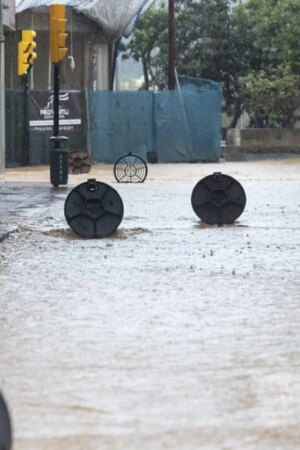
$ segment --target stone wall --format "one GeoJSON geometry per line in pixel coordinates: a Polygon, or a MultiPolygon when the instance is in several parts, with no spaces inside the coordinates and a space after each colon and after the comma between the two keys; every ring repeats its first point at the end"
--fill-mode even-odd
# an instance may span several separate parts
{"type": "Polygon", "coordinates": [[[234,129],[228,130],[227,137],[227,145],[239,146],[245,148],[260,151],[279,148],[293,148],[297,147],[300,148],[300,129],[283,129],[279,128],[261,129],[254,129],[234,129]]]}
{"type": "Polygon", "coordinates": [[[251,128],[247,129],[232,129],[228,130],[227,135],[226,146],[223,153],[225,159],[230,160],[238,160],[261,159],[268,157],[279,157],[300,156],[300,129],[283,129],[279,128],[261,129],[256,129],[251,128]]]}

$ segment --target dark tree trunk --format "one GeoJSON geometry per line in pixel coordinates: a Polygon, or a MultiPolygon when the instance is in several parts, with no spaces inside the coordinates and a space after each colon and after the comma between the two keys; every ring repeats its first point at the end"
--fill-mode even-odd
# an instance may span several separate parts
{"type": "Polygon", "coordinates": [[[145,90],[149,90],[149,84],[150,86],[149,79],[149,73],[148,69],[147,58],[143,55],[141,59],[142,59],[143,74],[144,78],[144,88],[145,90]]]}
{"type": "Polygon", "coordinates": [[[168,26],[168,86],[169,90],[175,90],[176,84],[175,59],[176,61],[176,42],[175,19],[175,0],[169,0],[168,7],[169,11],[168,26]]]}
{"type": "Polygon", "coordinates": [[[242,109],[241,111],[241,106],[242,104],[240,99],[238,97],[235,101],[234,107],[232,120],[228,128],[235,128],[239,119],[241,115],[242,109]]]}

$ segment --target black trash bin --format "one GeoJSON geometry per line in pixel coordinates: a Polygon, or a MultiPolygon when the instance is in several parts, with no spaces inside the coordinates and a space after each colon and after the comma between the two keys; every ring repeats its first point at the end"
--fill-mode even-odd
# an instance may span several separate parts
{"type": "Polygon", "coordinates": [[[50,150],[50,180],[52,185],[56,187],[60,185],[68,185],[68,144],[69,138],[65,136],[50,136],[50,142],[54,145],[50,150]]]}

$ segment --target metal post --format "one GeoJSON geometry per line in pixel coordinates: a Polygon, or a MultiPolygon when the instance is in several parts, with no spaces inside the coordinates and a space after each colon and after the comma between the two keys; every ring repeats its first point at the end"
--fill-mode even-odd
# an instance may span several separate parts
{"type": "Polygon", "coordinates": [[[29,141],[28,120],[28,89],[29,91],[28,82],[28,73],[25,73],[23,77],[23,81],[24,85],[23,92],[24,99],[23,100],[23,134],[24,150],[25,156],[24,161],[24,165],[29,165],[29,141]]]}
{"type": "Polygon", "coordinates": [[[65,185],[68,184],[68,150],[66,146],[68,139],[67,137],[59,135],[59,101],[60,79],[60,63],[54,63],[54,72],[53,107],[53,135],[50,140],[53,146],[50,151],[50,180],[53,186],[65,185]]]}
{"type": "Polygon", "coordinates": [[[55,63],[54,66],[54,99],[53,106],[54,112],[53,133],[54,136],[59,136],[59,99],[60,79],[60,68],[59,63],[55,63]]]}
{"type": "Polygon", "coordinates": [[[5,168],[5,73],[4,68],[5,62],[4,58],[5,44],[5,39],[3,25],[3,2],[4,1],[0,0],[0,177],[4,174],[5,168]]]}
{"type": "Polygon", "coordinates": [[[169,42],[168,65],[168,86],[169,90],[174,90],[176,86],[175,63],[176,48],[175,39],[176,41],[175,32],[175,11],[174,0],[169,0],[169,23],[168,30],[169,42]]]}

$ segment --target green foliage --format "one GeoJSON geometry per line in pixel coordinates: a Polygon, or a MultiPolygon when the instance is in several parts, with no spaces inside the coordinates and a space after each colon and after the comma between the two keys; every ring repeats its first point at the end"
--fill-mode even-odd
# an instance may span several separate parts
{"type": "Polygon", "coordinates": [[[291,67],[282,65],[274,69],[274,67],[268,71],[262,69],[257,73],[250,73],[241,79],[241,95],[243,95],[244,106],[250,117],[252,125],[256,127],[273,127],[280,126],[284,128],[293,126],[296,118],[294,112],[300,104],[300,76],[291,73],[291,67]]]}
{"type": "Polygon", "coordinates": [[[292,127],[295,121],[294,112],[300,104],[299,90],[300,86],[300,4],[299,0],[249,0],[238,8],[238,15],[246,20],[250,28],[254,33],[252,57],[247,74],[239,78],[241,85],[240,94],[244,107],[251,117],[253,126],[273,126],[292,127]]]}
{"type": "Polygon", "coordinates": [[[227,113],[233,114],[238,98],[239,87],[238,82],[238,77],[244,74],[248,65],[247,56],[247,50],[251,43],[251,38],[247,39],[245,31],[235,17],[232,11],[232,2],[225,0],[209,0],[196,2],[192,0],[181,0],[182,10],[178,13],[177,22],[177,47],[178,51],[177,66],[179,72],[189,75],[211,79],[222,83],[224,100],[224,107],[227,113]]]}
{"type": "Polygon", "coordinates": [[[143,16],[139,25],[136,29],[133,36],[128,45],[124,48],[123,59],[127,59],[131,57],[136,61],[140,61],[143,67],[144,81],[144,88],[148,89],[155,86],[160,88],[164,88],[164,72],[166,64],[165,59],[167,54],[168,40],[168,14],[165,6],[156,7],[152,5],[143,16]]]}
{"type": "Polygon", "coordinates": [[[299,45],[300,33],[299,20],[300,22],[300,4],[299,0],[247,0],[239,9],[240,16],[244,16],[254,33],[253,49],[256,53],[256,57],[259,68],[277,67],[283,63],[289,63],[293,71],[299,73],[299,63],[300,49],[299,45]]]}
{"type": "MultiPolygon", "coordinates": [[[[222,83],[224,100],[224,110],[234,117],[231,126],[235,125],[243,107],[249,109],[252,118],[262,115],[268,116],[267,125],[291,126],[294,122],[292,109],[299,107],[300,45],[300,0],[288,0],[175,0],[176,12],[177,59],[176,64],[178,73],[211,79],[222,83]]],[[[161,89],[166,86],[168,54],[168,12],[165,6],[156,7],[152,6],[143,16],[140,27],[135,31],[132,39],[126,50],[125,57],[131,57],[142,62],[146,89],[157,86],[161,89]]]]}

